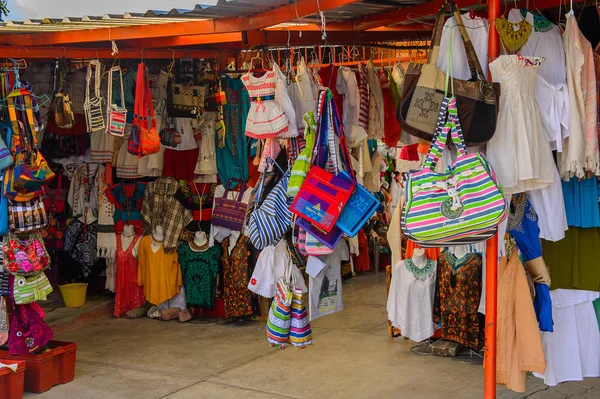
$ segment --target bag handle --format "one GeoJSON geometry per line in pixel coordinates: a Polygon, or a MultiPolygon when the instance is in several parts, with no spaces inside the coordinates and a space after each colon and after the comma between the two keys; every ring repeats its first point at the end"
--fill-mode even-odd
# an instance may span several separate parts
{"type": "Polygon", "coordinates": [[[121,108],[125,108],[124,93],[123,81],[122,74],[122,70],[120,66],[116,66],[109,69],[108,82],[109,80],[108,89],[108,93],[107,104],[109,112],[112,104],[113,76],[113,72],[119,72],[119,82],[121,94],[121,108]]]}
{"type": "Polygon", "coordinates": [[[156,130],[156,121],[155,114],[150,88],[148,76],[144,67],[145,92],[146,100],[146,108],[147,116],[145,113],[147,126],[150,123],[148,122],[151,118],[151,122],[150,126],[156,130]]]}
{"type": "Polygon", "coordinates": [[[471,81],[486,80],[479,60],[463,23],[459,8],[454,2],[450,1],[443,4],[437,14],[428,55],[427,64],[436,64],[438,58],[441,39],[443,32],[445,11],[447,5],[454,18],[462,39],[467,57],[468,64],[471,72],[471,81]]]}
{"type": "Polygon", "coordinates": [[[138,64],[136,79],[136,91],[134,105],[134,118],[132,124],[134,126],[140,126],[140,116],[142,115],[142,111],[143,89],[143,71],[144,65],[142,62],[138,64]]]}
{"type": "Polygon", "coordinates": [[[228,194],[230,190],[230,186],[232,182],[236,182],[241,183],[239,194],[237,200],[239,202],[243,201],[242,200],[243,195],[246,189],[246,183],[244,180],[236,178],[230,178],[225,187],[226,190],[223,196],[223,198],[227,199],[228,198],[228,194]]]}

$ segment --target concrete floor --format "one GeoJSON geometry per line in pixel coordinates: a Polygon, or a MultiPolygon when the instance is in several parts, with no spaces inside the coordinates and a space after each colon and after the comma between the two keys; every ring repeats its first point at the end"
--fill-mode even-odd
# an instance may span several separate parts
{"type": "MultiPolygon", "coordinates": [[[[445,398],[483,398],[483,370],[481,366],[463,365],[449,359],[411,354],[409,349],[414,343],[400,338],[388,339],[386,317],[385,274],[358,276],[343,286],[345,311],[312,322],[314,345],[306,350],[287,349],[283,351],[270,348],[266,341],[264,323],[253,323],[243,326],[165,322],[148,319],[132,320],[105,318],[72,331],[57,334],[57,339],[78,342],[76,378],[73,383],[56,387],[42,395],[26,394],[25,398],[50,399],[104,399],[135,398],[146,399],[239,398],[256,399],[279,398],[386,398],[392,397],[418,399],[445,398]]],[[[528,398],[547,399],[575,398],[582,399],[600,398],[600,379],[587,379],[582,382],[568,383],[549,389],[538,379],[529,376],[527,394],[516,394],[498,386],[498,399],[528,398]]]]}

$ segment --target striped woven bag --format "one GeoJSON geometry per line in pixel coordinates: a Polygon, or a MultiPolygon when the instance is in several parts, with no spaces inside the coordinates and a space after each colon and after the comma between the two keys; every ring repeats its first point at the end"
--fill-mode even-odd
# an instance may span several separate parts
{"type": "Polygon", "coordinates": [[[435,139],[431,146],[423,169],[410,174],[406,187],[406,203],[401,222],[402,231],[407,237],[422,245],[430,246],[434,244],[447,245],[481,241],[494,235],[498,225],[506,216],[506,203],[500,186],[492,169],[482,153],[467,154],[460,126],[454,97],[445,97],[440,111],[435,139]],[[449,132],[458,154],[456,161],[442,173],[436,173],[434,169],[443,152],[448,136],[449,132]]]}
{"type": "Polygon", "coordinates": [[[289,279],[284,278],[280,278],[277,283],[276,293],[271,305],[268,316],[266,329],[268,342],[273,347],[284,349],[288,343],[290,331],[291,319],[291,309],[292,295],[288,283],[289,279]]]}
{"type": "Polygon", "coordinates": [[[303,302],[303,291],[299,288],[293,287],[292,290],[291,317],[291,322],[289,338],[289,342],[294,346],[298,348],[304,348],[312,344],[312,332],[308,315],[306,308],[303,302]]]}

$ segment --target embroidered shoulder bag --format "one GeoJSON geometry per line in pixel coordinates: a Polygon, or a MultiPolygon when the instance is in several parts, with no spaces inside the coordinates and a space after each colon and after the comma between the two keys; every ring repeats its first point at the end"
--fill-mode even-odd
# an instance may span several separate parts
{"type": "Polygon", "coordinates": [[[88,65],[87,69],[86,84],[86,95],[84,105],[84,113],[86,118],[87,128],[90,133],[105,128],[105,121],[103,113],[103,100],[100,92],[101,76],[101,63],[97,60],[91,60],[88,65]],[[93,97],[90,97],[90,86],[93,73],[94,77],[94,93],[93,97]]]}
{"type": "Polygon", "coordinates": [[[114,66],[109,71],[108,79],[107,116],[108,124],[106,133],[119,137],[124,136],[126,122],[127,110],[125,106],[124,91],[121,66],[114,66]],[[120,105],[112,103],[113,79],[113,73],[118,71],[118,80],[121,94],[120,99],[120,105]]]}
{"type": "Polygon", "coordinates": [[[37,148],[37,144],[35,132],[31,97],[31,93],[24,89],[16,89],[7,96],[7,102],[10,120],[12,125],[12,135],[10,145],[11,152],[14,156],[14,167],[6,169],[4,176],[4,192],[6,197],[16,201],[27,201],[40,196],[43,192],[43,186],[55,177],[55,173],[50,168],[42,155],[37,148]],[[19,111],[20,118],[17,117],[17,111],[15,107],[15,101],[24,106],[24,111],[19,111]]]}
{"type": "Polygon", "coordinates": [[[160,139],[156,130],[156,120],[151,95],[149,83],[146,71],[146,67],[144,63],[139,63],[138,67],[136,85],[136,93],[134,107],[134,119],[132,125],[132,130],[128,142],[128,152],[139,157],[160,152],[160,139]]]}
{"type": "Polygon", "coordinates": [[[248,205],[242,201],[244,193],[246,189],[246,182],[239,179],[230,179],[225,186],[225,192],[223,197],[215,198],[215,206],[213,212],[211,221],[213,225],[228,228],[234,231],[241,231],[245,221],[248,205]],[[229,199],[228,196],[231,185],[234,182],[241,184],[238,197],[237,199],[229,199]]]}
{"type": "Polygon", "coordinates": [[[12,233],[10,233],[4,237],[4,269],[15,276],[29,276],[41,272],[50,266],[50,258],[47,252],[40,234],[36,232],[31,234],[26,238],[22,238],[12,233]]]}
{"type": "Polygon", "coordinates": [[[445,95],[444,83],[446,76],[436,65],[444,23],[444,13],[448,3],[464,45],[469,66],[472,77],[468,80],[452,79],[457,89],[455,94],[458,112],[462,118],[463,132],[467,145],[476,145],[485,143],[493,137],[496,127],[497,116],[499,108],[500,84],[487,81],[467,32],[463,24],[460,11],[455,3],[450,2],[443,4],[437,16],[426,64],[410,63],[406,72],[400,95],[400,102],[397,112],[397,117],[402,130],[414,136],[431,141],[436,129],[437,118],[445,95]]]}
{"type": "Polygon", "coordinates": [[[58,89],[54,95],[53,104],[53,109],[54,121],[59,128],[70,129],[75,125],[75,117],[72,104],[68,94],[64,93],[63,87],[64,73],[63,69],[64,67],[64,60],[57,61],[54,79],[54,87],[56,90],[56,80],[58,76],[59,84],[58,89]]]}

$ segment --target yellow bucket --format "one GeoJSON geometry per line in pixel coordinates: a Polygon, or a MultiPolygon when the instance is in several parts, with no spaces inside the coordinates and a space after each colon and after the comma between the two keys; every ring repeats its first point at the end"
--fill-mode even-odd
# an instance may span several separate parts
{"type": "Polygon", "coordinates": [[[71,308],[75,308],[84,306],[86,301],[87,283],[72,283],[68,284],[59,286],[64,302],[66,307],[71,308]]]}

